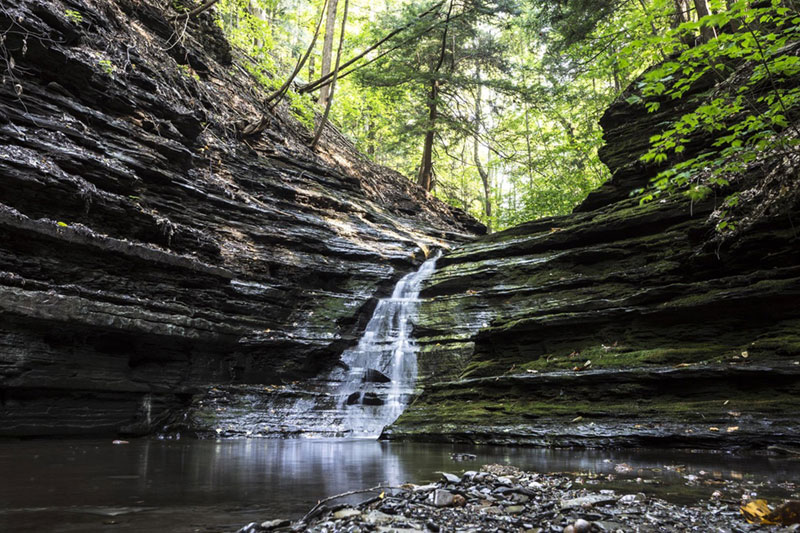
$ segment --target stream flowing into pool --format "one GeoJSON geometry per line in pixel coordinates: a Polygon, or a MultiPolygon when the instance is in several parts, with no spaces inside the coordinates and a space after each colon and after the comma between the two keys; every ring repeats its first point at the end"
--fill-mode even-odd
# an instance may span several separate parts
{"type": "Polygon", "coordinates": [[[659,491],[658,495],[669,498],[707,498],[716,487],[704,480],[749,479],[760,496],[768,493],[757,483],[800,480],[800,462],[757,455],[745,456],[665,450],[557,450],[440,444],[393,443],[362,439],[325,439],[156,440],[143,439],[115,445],[109,440],[68,440],[0,441],[0,532],[171,532],[175,533],[233,531],[249,522],[277,518],[299,518],[323,497],[383,483],[422,482],[438,480],[440,471],[455,473],[479,469],[482,464],[501,463],[541,472],[576,472],[616,476],[620,492],[659,491]],[[459,462],[450,457],[453,452],[476,453],[476,460],[459,462]],[[636,483],[636,477],[656,478],[658,483],[636,483]],[[625,474],[618,473],[620,463],[631,469],[625,474]]]}

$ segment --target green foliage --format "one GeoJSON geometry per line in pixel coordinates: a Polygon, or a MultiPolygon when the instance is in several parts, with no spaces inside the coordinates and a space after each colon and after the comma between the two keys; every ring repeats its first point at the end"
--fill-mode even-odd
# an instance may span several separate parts
{"type": "MultiPolygon", "coordinates": [[[[651,188],[636,191],[644,204],[664,194],[681,193],[696,201],[730,184],[745,168],[772,155],[797,149],[795,140],[787,138],[800,94],[793,81],[800,72],[800,57],[790,49],[800,28],[798,12],[777,0],[752,6],[742,0],[729,7],[724,0],[711,0],[712,15],[678,23],[674,0],[577,0],[514,2],[506,0],[455,0],[442,57],[442,41],[449,1],[405,0],[398,2],[353,0],[345,41],[343,62],[399,28],[405,28],[352,67],[345,68],[339,80],[330,118],[368,157],[413,178],[419,169],[433,81],[439,82],[433,156],[436,196],[467,211],[498,229],[536,218],[567,213],[609,176],[597,153],[604,140],[597,122],[607,106],[623,93],[629,104],[660,114],[679,100],[688,111],[653,137],[644,161],[664,167],[651,188]],[[484,188],[475,158],[489,172],[492,220],[486,218],[484,188]],[[719,37],[708,42],[700,42],[700,32],[714,26],[719,37]],[[624,89],[644,74],[634,91],[624,89]],[[478,85],[483,93],[477,108],[478,85]]],[[[221,0],[217,7],[220,25],[233,43],[253,59],[248,69],[269,92],[280,86],[310,41],[323,0],[221,0]]],[[[289,91],[287,96],[294,115],[307,127],[312,128],[315,108],[311,98],[289,91]]],[[[736,226],[737,197],[730,196],[719,214],[718,228],[725,232],[736,226]]],[[[311,56],[309,82],[319,76],[321,38],[311,56]]]]}
{"type": "Polygon", "coordinates": [[[178,66],[182,75],[196,80],[200,79],[198,74],[192,70],[189,65],[183,65],[179,64],[178,66]]]}
{"type": "Polygon", "coordinates": [[[113,76],[115,68],[111,61],[107,59],[98,60],[98,64],[105,74],[109,76],[113,76]]]}
{"type": "MultiPolygon", "coordinates": [[[[701,200],[715,190],[723,190],[752,163],[781,157],[798,149],[798,137],[786,135],[788,127],[796,134],[787,117],[800,105],[800,90],[793,81],[800,72],[800,59],[795,55],[796,47],[790,46],[800,37],[800,16],[777,0],[755,8],[740,0],[729,9],[681,25],[663,37],[661,44],[673,54],[671,59],[648,72],[638,88],[650,111],[657,111],[663,102],[689,98],[695,102],[694,108],[666,126],[661,133],[651,138],[651,149],[641,157],[646,162],[659,164],[669,161],[671,166],[661,171],[653,182],[652,189],[642,200],[647,201],[661,194],[683,193],[693,200],[701,200]],[[685,36],[704,26],[714,26],[720,30],[717,38],[693,47],[684,46],[685,36]],[[701,139],[705,146],[688,158],[683,155],[687,146],[701,139]],[[696,89],[715,83],[712,90],[696,89]]],[[[728,209],[722,209],[717,229],[731,231],[736,227],[728,209]]],[[[738,204],[738,195],[726,197],[725,207],[732,208],[738,204]]]]}
{"type": "Polygon", "coordinates": [[[67,9],[63,12],[72,23],[77,25],[81,24],[83,20],[83,16],[78,10],[67,9]]]}

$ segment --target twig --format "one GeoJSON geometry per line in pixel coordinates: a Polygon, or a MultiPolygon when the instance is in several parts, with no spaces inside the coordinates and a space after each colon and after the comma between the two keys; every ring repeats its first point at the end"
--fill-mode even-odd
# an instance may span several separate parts
{"type": "Polygon", "coordinates": [[[365,489],[358,489],[330,496],[321,500],[305,515],[297,522],[304,523],[321,507],[326,503],[347,496],[364,493],[373,492],[385,489],[401,489],[402,487],[391,486],[387,485],[380,485],[365,489]]]}

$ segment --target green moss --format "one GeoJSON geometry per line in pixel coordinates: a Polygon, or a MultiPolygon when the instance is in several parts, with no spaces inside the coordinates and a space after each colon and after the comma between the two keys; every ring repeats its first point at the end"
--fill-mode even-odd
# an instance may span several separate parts
{"type": "MultiPolygon", "coordinates": [[[[572,397],[550,400],[527,398],[510,399],[481,397],[480,391],[472,389],[473,398],[448,398],[440,394],[429,395],[424,403],[418,402],[408,409],[398,421],[396,425],[407,427],[442,424],[496,426],[522,424],[538,419],[560,420],[563,424],[580,416],[583,423],[607,418],[653,420],[664,419],[710,424],[728,421],[734,426],[740,416],[792,416],[796,409],[797,403],[794,391],[775,391],[770,395],[764,395],[763,391],[739,392],[727,397],[716,397],[686,398],[669,394],[662,396],[636,399],[590,398],[579,399],[572,397]]],[[[471,391],[461,391],[467,395],[471,391]]]]}

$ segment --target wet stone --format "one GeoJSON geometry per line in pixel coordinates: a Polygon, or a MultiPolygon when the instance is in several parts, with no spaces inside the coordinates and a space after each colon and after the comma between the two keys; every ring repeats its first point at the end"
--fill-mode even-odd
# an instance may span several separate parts
{"type": "Polygon", "coordinates": [[[351,508],[346,508],[335,512],[333,515],[333,518],[338,520],[341,519],[350,518],[361,515],[361,512],[355,509],[351,508]]]}
{"type": "Polygon", "coordinates": [[[348,396],[345,403],[349,406],[350,405],[354,405],[358,403],[361,397],[361,393],[359,392],[354,392],[348,396]]]}
{"type": "Polygon", "coordinates": [[[432,498],[434,506],[439,507],[445,507],[453,505],[454,499],[453,494],[446,490],[438,489],[434,491],[432,498]]]}
{"type": "Polygon", "coordinates": [[[387,383],[391,382],[391,379],[380,371],[374,369],[368,368],[365,372],[363,379],[363,382],[378,383],[387,383]]]}
{"type": "Polygon", "coordinates": [[[562,510],[576,508],[583,508],[599,505],[614,503],[618,500],[615,497],[606,495],[599,494],[597,495],[590,495],[582,497],[562,500],[560,503],[560,507],[562,510]]]}
{"type": "Polygon", "coordinates": [[[290,521],[283,519],[277,519],[273,520],[265,521],[260,524],[261,529],[265,531],[271,531],[271,530],[290,525],[290,521]]]}
{"type": "Polygon", "coordinates": [[[367,405],[378,406],[384,405],[384,400],[380,398],[376,393],[369,392],[364,393],[361,401],[363,405],[367,405]]]}
{"type": "Polygon", "coordinates": [[[444,472],[443,471],[442,476],[446,482],[451,483],[457,484],[461,482],[461,477],[448,473],[444,472]]]}

